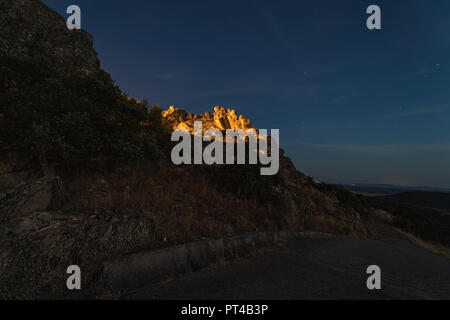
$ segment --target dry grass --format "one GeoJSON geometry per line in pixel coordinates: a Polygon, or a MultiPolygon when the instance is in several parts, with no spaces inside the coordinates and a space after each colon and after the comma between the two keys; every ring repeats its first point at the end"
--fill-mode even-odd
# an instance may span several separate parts
{"type": "Polygon", "coordinates": [[[389,224],[392,225],[394,221],[394,216],[387,212],[382,210],[376,210],[375,213],[375,215],[379,217],[380,219],[389,224]]]}
{"type": "Polygon", "coordinates": [[[305,218],[305,230],[312,230],[321,232],[325,233],[340,234],[345,234],[345,226],[337,221],[334,217],[330,216],[313,216],[305,218]]]}
{"type": "Polygon", "coordinates": [[[412,234],[395,227],[392,228],[404,236],[415,245],[435,254],[444,256],[450,258],[450,249],[441,245],[436,244],[425,241],[416,236],[412,234]]]}
{"type": "Polygon", "coordinates": [[[143,221],[149,221],[152,228],[149,243],[165,243],[183,242],[205,238],[216,238],[254,231],[277,231],[282,230],[301,231],[305,229],[334,234],[343,234],[363,238],[366,234],[358,222],[346,220],[340,216],[336,201],[315,189],[308,187],[303,188],[299,207],[309,209],[308,213],[304,215],[289,210],[280,212],[279,209],[263,205],[254,200],[249,200],[230,192],[221,192],[202,171],[191,171],[171,166],[161,168],[156,172],[137,168],[134,164],[127,167],[114,167],[102,172],[97,170],[72,172],[70,177],[65,177],[67,205],[80,214],[92,215],[113,214],[139,215],[143,221]]]}
{"type": "Polygon", "coordinates": [[[311,187],[303,188],[303,192],[308,195],[309,201],[310,206],[317,212],[322,212],[322,213],[335,211],[335,204],[332,199],[323,193],[316,189],[311,187]]]}
{"type": "Polygon", "coordinates": [[[318,215],[318,216],[305,217],[305,230],[317,231],[325,233],[341,235],[345,235],[358,238],[365,238],[368,236],[367,232],[362,225],[356,223],[352,223],[343,219],[329,215],[318,215]]]}
{"type": "MultiPolygon", "coordinates": [[[[274,209],[263,206],[254,201],[242,199],[230,193],[222,193],[205,178],[200,175],[192,175],[183,170],[171,167],[166,167],[153,174],[140,170],[123,168],[102,176],[79,172],[74,176],[69,187],[72,201],[69,205],[79,213],[100,211],[104,213],[122,211],[130,211],[145,215],[153,220],[154,228],[154,240],[173,242],[190,240],[205,237],[215,237],[226,236],[243,232],[262,230],[267,231],[275,231],[284,226],[280,222],[284,217],[274,209]]],[[[302,221],[299,217],[296,221],[289,221],[289,228],[302,229],[302,221]]]]}

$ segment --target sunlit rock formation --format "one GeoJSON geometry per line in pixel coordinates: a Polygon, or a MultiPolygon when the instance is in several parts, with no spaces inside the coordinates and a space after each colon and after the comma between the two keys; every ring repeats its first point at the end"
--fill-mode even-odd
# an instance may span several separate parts
{"type": "Polygon", "coordinates": [[[194,121],[202,121],[202,128],[204,132],[210,129],[216,129],[223,131],[230,129],[236,130],[241,129],[245,131],[253,128],[250,121],[242,115],[238,117],[235,110],[226,109],[223,107],[215,106],[213,114],[207,112],[203,114],[196,114],[188,113],[181,109],[172,106],[167,110],[163,111],[162,115],[167,121],[173,130],[182,129],[189,131],[192,135],[194,132],[194,121]]]}

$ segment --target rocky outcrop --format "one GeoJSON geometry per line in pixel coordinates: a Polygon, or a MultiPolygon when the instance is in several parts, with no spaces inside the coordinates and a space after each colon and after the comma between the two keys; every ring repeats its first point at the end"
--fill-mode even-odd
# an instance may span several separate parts
{"type": "MultiPolygon", "coordinates": [[[[68,210],[54,210],[59,207],[63,196],[61,179],[57,177],[45,177],[29,183],[22,183],[0,192],[0,299],[28,299],[61,297],[72,298],[80,298],[77,292],[70,292],[65,287],[66,276],[65,271],[69,264],[80,264],[85,282],[84,292],[98,280],[97,276],[102,269],[102,262],[117,256],[123,252],[129,252],[141,245],[148,243],[154,228],[152,218],[145,214],[134,212],[128,209],[98,213],[85,214],[68,210]]],[[[102,292],[101,286],[95,285],[95,292],[99,287],[102,292]]]]}
{"type": "Polygon", "coordinates": [[[252,128],[251,122],[242,115],[238,117],[235,110],[227,109],[218,106],[214,107],[214,113],[212,114],[208,112],[201,114],[186,113],[184,110],[171,106],[169,109],[162,112],[162,116],[169,124],[173,130],[182,129],[189,131],[192,135],[194,132],[194,121],[202,121],[202,126],[203,132],[212,129],[216,129],[223,131],[230,129],[236,130],[241,129],[245,131],[252,128]]]}
{"type": "Polygon", "coordinates": [[[25,152],[18,152],[11,150],[6,150],[0,147],[0,193],[15,185],[32,182],[41,176],[41,172],[37,168],[33,168],[32,163],[32,158],[25,152]]]}
{"type": "Polygon", "coordinates": [[[100,63],[97,57],[97,53],[93,49],[93,36],[82,30],[68,30],[66,26],[66,21],[56,12],[46,6],[39,0],[0,0],[0,55],[4,55],[25,56],[44,61],[58,69],[63,74],[68,71],[77,70],[83,73],[88,74],[98,71],[100,67],[100,63]]]}
{"type": "Polygon", "coordinates": [[[4,192],[0,193],[0,198],[1,202],[0,207],[0,211],[2,214],[25,215],[38,211],[46,211],[52,202],[59,201],[62,196],[62,192],[61,179],[58,177],[44,177],[30,183],[25,183],[14,186],[4,192]]]}
{"type": "Polygon", "coordinates": [[[103,267],[103,262],[126,253],[131,252],[137,247],[147,244],[153,233],[152,219],[147,216],[124,212],[109,212],[103,215],[81,215],[77,213],[72,215],[62,211],[36,211],[27,215],[10,216],[3,224],[0,239],[0,299],[75,298],[97,297],[104,294],[110,295],[109,291],[104,293],[103,285],[98,284],[98,277],[103,267]],[[83,292],[68,291],[65,286],[67,277],[65,271],[70,264],[78,264],[83,269],[83,292]]]}

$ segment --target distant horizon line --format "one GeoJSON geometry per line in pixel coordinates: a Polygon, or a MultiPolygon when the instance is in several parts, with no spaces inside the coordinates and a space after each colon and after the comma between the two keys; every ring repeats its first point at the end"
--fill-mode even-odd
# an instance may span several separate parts
{"type": "Polygon", "coordinates": [[[333,184],[335,184],[339,185],[354,186],[367,186],[384,187],[397,188],[418,189],[427,189],[442,190],[446,190],[450,192],[450,187],[426,186],[428,185],[403,185],[384,183],[349,183],[337,182],[333,184]]]}

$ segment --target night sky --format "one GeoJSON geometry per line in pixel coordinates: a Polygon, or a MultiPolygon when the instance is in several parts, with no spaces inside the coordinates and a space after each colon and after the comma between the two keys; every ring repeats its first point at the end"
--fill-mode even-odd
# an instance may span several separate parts
{"type": "Polygon", "coordinates": [[[72,4],[80,5],[82,12],[82,28],[95,36],[94,44],[104,69],[111,74],[123,91],[136,98],[145,98],[164,107],[174,105],[190,112],[212,111],[213,106],[219,105],[234,109],[251,119],[256,128],[279,128],[281,145],[298,169],[318,180],[333,183],[380,183],[450,187],[450,0],[382,0],[236,1],[209,1],[129,0],[125,1],[73,0],[43,0],[46,4],[66,17],[66,8],[72,4]],[[373,4],[380,5],[382,13],[382,30],[371,31],[366,28],[366,8],[373,4]]]}

